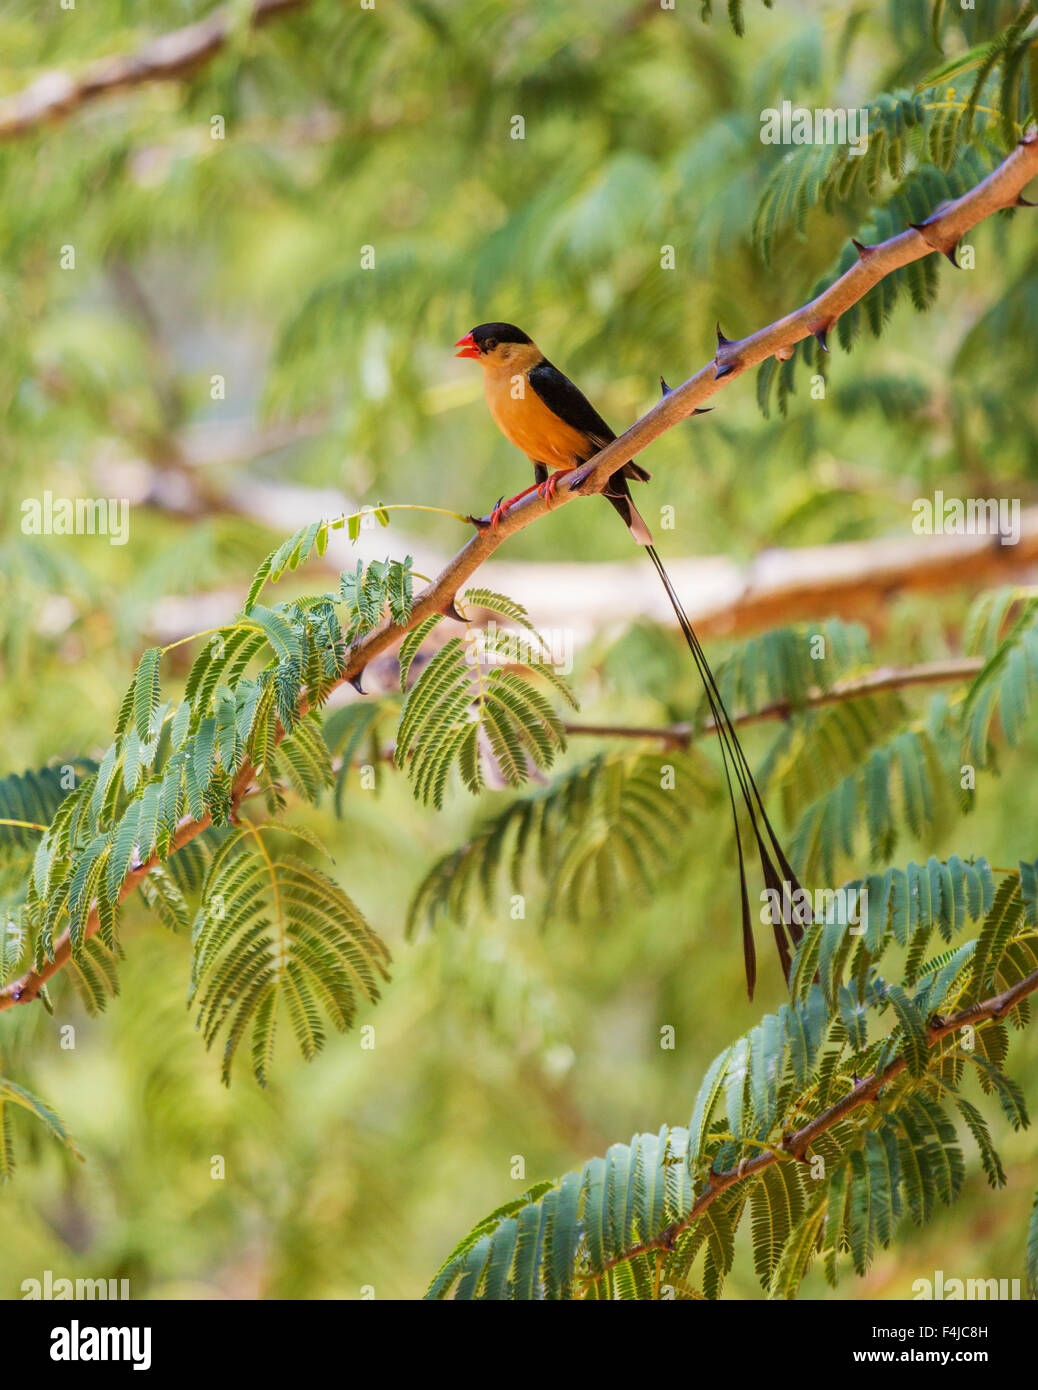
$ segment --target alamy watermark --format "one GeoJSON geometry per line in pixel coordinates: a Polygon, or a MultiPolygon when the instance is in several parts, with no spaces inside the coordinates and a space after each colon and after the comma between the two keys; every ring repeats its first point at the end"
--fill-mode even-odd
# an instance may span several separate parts
{"type": "Polygon", "coordinates": [[[23,1301],[44,1300],[130,1300],[129,1279],[103,1278],[98,1279],[57,1277],[48,1269],[43,1271],[43,1279],[27,1278],[20,1283],[23,1301]]]}
{"type": "Polygon", "coordinates": [[[21,505],[22,512],[21,529],[25,535],[90,535],[107,536],[111,545],[125,545],[129,538],[130,499],[103,499],[55,497],[50,490],[45,490],[41,498],[26,498],[21,505]]]}
{"type": "Polygon", "coordinates": [[[868,108],[816,108],[794,107],[790,101],[784,100],[779,108],[766,108],[760,113],[762,143],[789,145],[848,145],[851,157],[862,157],[868,148],[868,108]]]}
{"type": "Polygon", "coordinates": [[[994,535],[999,537],[1003,544],[1014,545],[1019,542],[1021,531],[1021,503],[1019,498],[967,498],[945,497],[943,490],[936,490],[933,498],[918,498],[912,503],[913,512],[912,529],[918,535],[994,535]]]}
{"type": "Polygon", "coordinates": [[[788,925],[795,921],[803,926],[811,922],[829,924],[838,923],[848,926],[851,936],[864,934],[868,918],[868,887],[852,885],[836,889],[827,888],[810,891],[784,882],[781,889],[767,888],[761,891],[760,921],[764,925],[783,922],[788,925]]]}
{"type": "Polygon", "coordinates": [[[525,666],[550,665],[560,674],[566,675],[573,671],[574,638],[573,629],[548,629],[540,633],[530,631],[499,628],[492,618],[484,629],[472,629],[466,637],[466,660],[469,665],[494,666],[525,666]]]}
{"type": "Polygon", "coordinates": [[[915,1280],[912,1285],[914,1300],[956,1301],[1001,1301],[1021,1299],[1021,1279],[969,1278],[946,1277],[944,1270],[936,1270],[933,1279],[923,1278],[915,1280]]]}

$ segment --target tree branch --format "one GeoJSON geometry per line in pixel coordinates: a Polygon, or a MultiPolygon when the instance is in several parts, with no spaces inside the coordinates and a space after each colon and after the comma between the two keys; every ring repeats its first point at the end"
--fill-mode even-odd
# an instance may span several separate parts
{"type": "MultiPolygon", "coordinates": [[[[225,45],[235,26],[233,6],[216,10],[206,18],[153,39],[129,55],[104,58],[91,62],[78,77],[56,69],[43,74],[26,88],[0,102],[0,140],[20,136],[36,126],[66,118],[75,108],[104,94],[150,82],[185,77],[203,63],[212,59],[225,45]]],[[[277,15],[304,6],[309,0],[256,0],[249,24],[255,28],[277,15]]]]}
{"type": "MultiPolygon", "coordinates": [[[[780,1161],[792,1159],[802,1161],[813,1142],[851,1112],[876,1100],[881,1089],[907,1068],[905,1057],[898,1057],[876,1073],[858,1082],[851,1092],[794,1133],[784,1137],[780,1150],[770,1149],[722,1173],[711,1173],[708,1183],[687,1214],[652,1238],[638,1243],[606,1262],[603,1269],[584,1281],[585,1287],[597,1281],[608,1270],[634,1257],[656,1250],[670,1250],[677,1238],[725,1191],[741,1180],[752,1176],[780,1161]]],[[[968,1007],[945,1019],[935,1020],[927,1030],[927,1046],[931,1049],[944,1038],[968,1025],[1004,1017],[1027,996],[1038,990],[1038,970],[997,995],[968,1007]]]]}
{"type": "MultiPolygon", "coordinates": [[[[612,474],[666,431],[691,415],[697,406],[751,366],[788,349],[823,325],[828,330],[840,315],[892,270],[955,244],[964,232],[995,212],[1018,205],[1024,187],[1038,172],[1038,131],[1032,130],[986,179],[923,223],[924,231],[909,230],[862,252],[859,262],[811,303],[741,341],[724,343],[713,361],[667,395],[650,411],[579,470],[551,503],[533,493],[506,511],[496,531],[483,526],[414,601],[408,622],[398,625],[388,617],[350,649],[338,685],[358,677],[368,662],[394,645],[410,629],[434,613],[452,614],[456,592],[500,545],[527,525],[584,493],[601,491],[612,474]]],[[[41,985],[71,956],[71,943],[66,932],[55,944],[54,957],[39,971],[30,971],[0,990],[0,1011],[36,997],[41,985]]],[[[121,901],[158,860],[154,858],[130,872],[119,895],[121,901]]],[[[176,849],[207,827],[209,817],[182,826],[177,832],[176,849]]],[[[236,780],[239,801],[255,775],[250,763],[244,764],[236,780]]],[[[97,931],[98,916],[95,906],[84,926],[84,940],[97,931]]],[[[272,12],[296,0],[259,0],[256,14],[265,3],[272,12]]],[[[304,695],[301,713],[309,706],[304,695]]]]}
{"type": "MultiPolygon", "coordinates": [[[[827,691],[815,689],[798,705],[787,700],[768,704],[755,711],[744,711],[733,716],[731,722],[738,727],[771,720],[785,720],[795,713],[891,690],[963,680],[978,674],[985,664],[983,657],[964,657],[903,668],[879,668],[862,677],[838,682],[827,691]]],[[[697,724],[682,722],[663,727],[566,723],[566,734],[637,739],[662,739],[667,746],[688,747],[692,742],[717,728],[712,718],[697,724]]]]}

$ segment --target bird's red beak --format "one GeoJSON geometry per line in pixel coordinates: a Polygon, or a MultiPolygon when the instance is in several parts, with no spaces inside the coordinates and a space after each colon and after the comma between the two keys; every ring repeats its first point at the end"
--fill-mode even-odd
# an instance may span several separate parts
{"type": "Polygon", "coordinates": [[[478,358],[480,354],[480,349],[476,346],[472,331],[457,341],[454,346],[462,349],[455,354],[457,358],[478,358]]]}

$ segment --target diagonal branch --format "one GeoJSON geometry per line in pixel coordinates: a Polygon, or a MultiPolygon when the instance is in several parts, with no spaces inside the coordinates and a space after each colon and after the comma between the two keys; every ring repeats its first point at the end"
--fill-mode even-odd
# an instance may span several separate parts
{"type": "MultiPolygon", "coordinates": [[[[585,1281],[586,1285],[594,1283],[608,1270],[634,1257],[656,1250],[670,1250],[677,1239],[724,1191],[780,1161],[807,1161],[805,1155],[815,1141],[851,1112],[875,1101],[883,1087],[907,1068],[907,1061],[902,1055],[870,1076],[859,1081],[847,1095],[795,1132],[785,1136],[780,1149],[766,1150],[732,1169],[710,1174],[707,1184],[686,1215],[650,1239],[638,1243],[606,1262],[603,1269],[585,1281]]],[[[997,995],[972,1005],[946,1018],[933,1020],[927,1030],[927,1047],[932,1050],[941,1040],[968,1025],[1003,1018],[1026,997],[1038,990],[1038,970],[997,995]]]]}
{"type": "MultiPolygon", "coordinates": [[[[795,312],[738,342],[723,342],[716,358],[665,397],[622,435],[581,468],[550,503],[533,493],[506,511],[496,531],[483,525],[433,581],[416,597],[407,623],[398,624],[387,618],[352,647],[337,685],[356,679],[370,661],[395,645],[406,632],[434,613],[454,615],[454,598],[463,584],[505,540],[538,519],[586,492],[600,492],[614,472],[673,426],[692,415],[697,407],[738,375],[772,355],[783,354],[819,328],[827,332],[837,318],[884,277],[904,265],[954,245],[965,232],[994,213],[1020,204],[1023,189],[1038,173],[1038,130],[1030,130],[1010,155],[982,182],[926,221],[923,232],[911,229],[873,247],[862,249],[859,262],[819,296],[795,312]]],[[[54,959],[0,989],[0,1011],[35,998],[41,986],[70,958],[71,943],[66,932],[55,942],[54,959]]],[[[237,776],[233,806],[235,811],[255,775],[247,762],[237,776]]],[[[155,858],[131,871],[119,896],[123,899],[159,860],[155,858]]],[[[175,839],[176,849],[207,827],[208,819],[182,824],[175,839]]],[[[84,925],[84,940],[98,930],[96,907],[84,925]]],[[[259,0],[258,7],[281,8],[295,0],[259,0]]]]}
{"type": "MultiPolygon", "coordinates": [[[[77,77],[58,70],[45,73],[23,90],[0,102],[0,140],[16,137],[39,125],[63,119],[75,108],[104,94],[150,82],[183,78],[211,59],[224,47],[237,25],[233,6],[224,6],[199,21],[153,39],[133,53],[94,60],[77,77]]],[[[280,14],[303,6],[308,0],[256,0],[249,23],[255,27],[280,14]]]]}

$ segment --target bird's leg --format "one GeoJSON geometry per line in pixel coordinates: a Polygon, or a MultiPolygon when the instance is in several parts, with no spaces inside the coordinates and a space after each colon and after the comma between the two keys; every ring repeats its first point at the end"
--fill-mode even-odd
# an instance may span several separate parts
{"type": "Polygon", "coordinates": [[[538,484],[534,483],[513,497],[507,500],[500,499],[487,518],[468,517],[472,522],[482,529],[489,528],[496,529],[504,513],[515,503],[527,496],[537,488],[538,484]]]}
{"type": "Polygon", "coordinates": [[[496,529],[502,516],[509,507],[531,493],[548,479],[549,473],[547,466],[542,463],[534,462],[534,469],[535,483],[507,501],[499,500],[487,519],[471,517],[467,518],[482,528],[496,529]]]}
{"type": "Polygon", "coordinates": [[[535,491],[550,505],[556,491],[560,477],[572,471],[564,468],[550,473],[545,464],[534,464],[536,482],[508,500],[499,500],[487,518],[467,518],[481,529],[496,529],[503,515],[516,503],[535,491]]]}
{"type": "Polygon", "coordinates": [[[564,473],[568,474],[572,469],[560,469],[550,474],[544,481],[537,485],[537,494],[551,506],[560,478],[564,473]]]}

